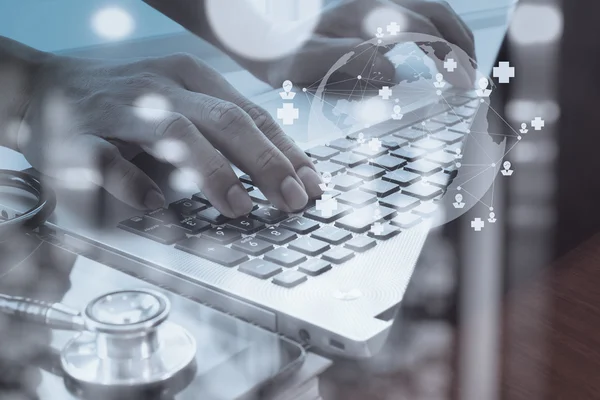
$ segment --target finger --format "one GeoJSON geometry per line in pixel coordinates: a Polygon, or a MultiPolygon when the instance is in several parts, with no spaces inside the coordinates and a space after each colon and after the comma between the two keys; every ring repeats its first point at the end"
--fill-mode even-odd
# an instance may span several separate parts
{"type": "MultiPolygon", "coordinates": [[[[322,192],[319,186],[322,182],[312,162],[306,155],[283,131],[273,118],[263,109],[241,94],[218,73],[197,63],[188,70],[182,72],[183,85],[189,90],[188,95],[195,97],[197,101],[201,101],[203,97],[202,92],[213,98],[208,101],[214,103],[216,98],[231,103],[213,104],[212,118],[217,117],[225,111],[226,117],[231,119],[235,122],[230,125],[225,121],[220,120],[215,124],[211,123],[210,130],[227,142],[227,136],[238,137],[240,132],[247,131],[245,143],[254,147],[253,142],[257,139],[257,144],[264,141],[257,136],[265,136],[291,164],[295,172],[288,175],[295,179],[298,177],[308,196],[312,198],[320,196],[322,192]],[[200,85],[198,77],[209,75],[208,84],[200,85]],[[226,129],[218,129],[220,124],[226,129]],[[231,104],[238,106],[232,107],[231,104]]],[[[242,164],[236,164],[259,182],[264,179],[267,183],[265,194],[272,193],[275,197],[279,192],[269,187],[278,184],[277,179],[273,180],[274,171],[270,170],[286,163],[279,158],[279,154],[265,144],[261,147],[257,147],[257,152],[266,154],[273,151],[270,164],[262,168],[267,170],[267,174],[262,173],[259,161],[259,171],[255,172],[257,159],[253,160],[251,155],[237,154],[250,160],[240,160],[242,164]]],[[[299,192],[296,196],[288,195],[286,202],[290,209],[304,208],[299,204],[302,197],[299,192]]],[[[189,110],[190,118],[197,115],[197,111],[193,109],[189,110]]],[[[190,103],[183,102],[179,105],[189,109],[190,103]]],[[[259,154],[259,158],[264,157],[259,154]]]]}
{"type": "Polygon", "coordinates": [[[99,184],[115,197],[127,204],[138,209],[155,209],[163,206],[165,199],[157,185],[142,171],[123,157],[117,147],[97,136],[89,135],[81,135],[72,144],[72,154],[81,161],[81,165],[93,166],[101,171],[101,180],[93,183],[99,184]]]}
{"type": "Polygon", "coordinates": [[[458,16],[447,2],[441,1],[403,0],[402,6],[414,12],[424,16],[430,19],[445,40],[458,46],[466,52],[472,59],[476,60],[474,35],[464,21],[458,16]]]}
{"type": "MultiPolygon", "coordinates": [[[[217,89],[208,90],[215,96],[231,103],[224,106],[229,108],[233,104],[241,109],[245,115],[237,115],[240,124],[248,115],[252,122],[248,121],[249,132],[245,138],[246,143],[256,140],[258,144],[264,140],[257,137],[263,135],[290,163],[304,187],[307,194],[310,198],[318,198],[322,193],[320,187],[321,179],[309,157],[285,133],[267,111],[249,100],[226,82],[221,82],[217,89]]],[[[277,163],[288,166],[285,160],[279,160],[279,152],[271,160],[272,165],[264,168],[269,169],[279,169],[281,174],[284,170],[277,163]]],[[[242,163],[247,166],[242,168],[252,176],[257,162],[252,160],[252,156],[248,154],[250,158],[247,163],[242,163]]],[[[224,140],[228,140],[227,136],[235,135],[236,126],[231,126],[219,135],[224,140]]],[[[262,149],[258,148],[258,152],[274,152],[265,142],[262,149]]],[[[286,200],[291,209],[295,209],[299,204],[290,204],[293,200],[286,200]]],[[[273,177],[268,174],[264,178],[269,182],[273,177]]],[[[234,108],[229,111],[239,114],[239,110],[234,108]]],[[[260,182],[261,170],[259,173],[257,182],[260,182]]]]}
{"type": "MultiPolygon", "coordinates": [[[[263,134],[249,115],[233,103],[200,93],[195,93],[182,89],[174,92],[172,101],[174,109],[186,116],[200,129],[208,140],[232,162],[249,175],[256,184],[276,207],[289,212],[299,210],[305,207],[308,201],[308,197],[304,186],[293,165],[280,149],[263,134]]],[[[303,166],[310,168],[310,160],[301,161],[303,166]]],[[[316,172],[311,169],[317,178],[316,172]]]]}
{"type": "Polygon", "coordinates": [[[249,196],[234,172],[228,160],[202,135],[191,121],[180,113],[166,112],[160,118],[142,119],[136,116],[133,106],[127,114],[128,122],[122,124],[121,138],[138,142],[154,156],[166,159],[180,169],[194,171],[197,175],[197,184],[210,201],[221,213],[230,218],[236,218],[248,214],[251,210],[253,205],[249,196]],[[167,157],[163,154],[158,153],[156,144],[163,140],[172,141],[176,143],[181,143],[187,151],[182,157],[167,157]]]}

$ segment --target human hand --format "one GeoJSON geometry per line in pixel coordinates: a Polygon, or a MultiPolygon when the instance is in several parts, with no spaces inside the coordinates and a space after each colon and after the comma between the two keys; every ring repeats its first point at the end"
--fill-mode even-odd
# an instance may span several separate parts
{"type": "MultiPolygon", "coordinates": [[[[352,51],[357,54],[352,60],[338,70],[352,77],[364,74],[365,65],[374,63],[373,72],[379,72],[377,81],[384,82],[394,81],[395,69],[392,63],[385,57],[385,52],[390,49],[382,45],[373,60],[373,54],[364,43],[374,38],[376,30],[377,23],[388,24],[398,19],[403,28],[403,32],[424,34],[440,38],[462,49],[470,58],[475,59],[475,46],[473,34],[469,28],[445,1],[437,0],[428,1],[422,0],[344,0],[324,12],[312,38],[302,47],[292,55],[266,63],[262,70],[254,68],[258,76],[275,87],[280,87],[283,82],[288,79],[300,86],[307,86],[322,79],[337,61],[344,55],[352,51]],[[384,16],[386,20],[379,21],[378,15],[384,16]],[[374,22],[369,21],[369,16],[374,16],[374,22]]],[[[472,71],[472,66],[467,65],[467,70],[472,71]]]]}
{"type": "Polygon", "coordinates": [[[63,179],[67,168],[89,168],[100,173],[88,173],[88,178],[125,203],[140,209],[153,209],[163,205],[164,197],[155,182],[127,160],[143,150],[197,175],[197,184],[215,207],[230,219],[251,212],[252,201],[231,168],[230,161],[252,177],[253,181],[276,207],[288,212],[304,208],[309,198],[320,196],[320,178],[310,160],[284,133],[267,112],[241,95],[218,73],[197,59],[183,53],[171,56],[130,61],[113,61],[78,59],[56,56],[50,57],[39,70],[35,83],[35,89],[27,106],[24,118],[31,136],[20,134],[16,147],[23,153],[32,166],[52,177],[63,179]],[[160,151],[165,142],[179,144],[185,153],[179,157],[160,151]],[[161,100],[156,104],[139,103],[144,96],[161,100]]]}

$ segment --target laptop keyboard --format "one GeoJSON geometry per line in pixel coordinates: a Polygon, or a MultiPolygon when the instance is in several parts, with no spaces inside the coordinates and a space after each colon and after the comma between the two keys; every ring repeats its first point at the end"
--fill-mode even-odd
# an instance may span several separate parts
{"type": "Polygon", "coordinates": [[[375,250],[378,242],[388,240],[415,226],[435,213],[437,203],[457,173],[456,156],[478,107],[478,101],[466,96],[455,96],[445,100],[454,108],[446,107],[425,118],[405,118],[403,128],[390,131],[376,126],[360,135],[355,133],[306,151],[320,173],[333,176],[325,194],[335,201],[337,207],[326,211],[312,200],[304,211],[290,215],[270,206],[268,200],[247,175],[239,177],[255,204],[253,211],[247,217],[231,220],[220,214],[201,192],[188,199],[181,199],[163,208],[120,222],[119,228],[165,245],[173,245],[180,250],[262,280],[270,280],[273,284],[290,289],[311,281],[362,253],[375,250]]]}

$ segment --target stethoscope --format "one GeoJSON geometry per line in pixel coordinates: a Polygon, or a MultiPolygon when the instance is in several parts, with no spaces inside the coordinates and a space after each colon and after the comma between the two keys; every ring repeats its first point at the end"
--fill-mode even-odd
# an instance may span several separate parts
{"type": "MultiPolygon", "coordinates": [[[[115,291],[96,297],[80,312],[58,303],[52,304],[26,298],[0,295],[0,311],[56,329],[77,331],[81,332],[70,340],[60,352],[60,364],[65,374],[75,382],[101,387],[129,388],[150,386],[166,382],[195,364],[196,346],[195,340],[185,328],[167,320],[170,312],[170,302],[166,296],[154,290],[139,289],[115,291]]],[[[43,186],[39,179],[28,173],[0,169],[0,187],[10,187],[23,190],[38,199],[35,206],[11,219],[0,218],[0,242],[18,233],[29,232],[42,225],[55,209],[56,197],[52,190],[43,186]]]]}
{"type": "Polygon", "coordinates": [[[0,311],[20,317],[33,322],[37,322],[54,329],[78,331],[80,333],[70,340],[60,352],[60,364],[65,374],[71,379],[81,384],[104,387],[121,388],[148,387],[166,382],[195,364],[196,343],[193,337],[185,328],[167,320],[170,312],[170,303],[167,297],[156,291],[144,289],[116,291],[99,296],[89,302],[81,313],[59,303],[52,304],[26,298],[0,295],[0,311]]]}

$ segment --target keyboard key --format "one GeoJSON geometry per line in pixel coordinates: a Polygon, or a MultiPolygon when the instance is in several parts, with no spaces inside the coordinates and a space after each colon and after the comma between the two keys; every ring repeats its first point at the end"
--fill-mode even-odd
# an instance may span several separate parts
{"type": "Polygon", "coordinates": [[[427,177],[427,182],[432,185],[434,185],[444,189],[447,188],[450,182],[451,178],[449,175],[443,172],[439,172],[431,176],[427,177]]]}
{"type": "Polygon", "coordinates": [[[179,221],[180,217],[175,211],[168,209],[162,208],[157,209],[147,213],[146,216],[155,219],[164,223],[165,224],[169,224],[179,221]]]}
{"type": "MultiPolygon", "coordinates": [[[[372,224],[382,220],[391,218],[396,212],[395,210],[385,207],[381,207],[373,205],[358,210],[344,217],[336,222],[334,226],[356,233],[363,233],[369,230],[372,224]]],[[[393,195],[389,197],[395,196],[393,195]]]]}
{"type": "Polygon", "coordinates": [[[251,199],[255,202],[261,204],[270,204],[270,202],[266,197],[259,189],[256,189],[249,193],[251,199]]]}
{"type": "Polygon", "coordinates": [[[387,148],[387,149],[392,151],[405,146],[409,143],[406,139],[404,139],[392,136],[387,136],[382,139],[382,145],[387,148]]]}
{"type": "Polygon", "coordinates": [[[447,126],[451,126],[456,124],[462,121],[462,119],[451,112],[448,112],[450,113],[440,115],[435,117],[433,121],[444,124],[447,126]]]}
{"type": "Polygon", "coordinates": [[[345,244],[345,247],[354,251],[359,252],[364,252],[376,246],[376,240],[365,236],[357,236],[345,244]]]}
{"type": "Polygon", "coordinates": [[[436,140],[429,138],[424,138],[420,140],[411,144],[412,147],[422,149],[431,152],[443,149],[444,148],[446,144],[444,142],[436,140]]]}
{"type": "Polygon", "coordinates": [[[471,101],[470,100],[470,99],[466,97],[455,95],[457,96],[453,96],[446,98],[446,102],[452,106],[457,107],[461,106],[471,101]]]}
{"type": "Polygon", "coordinates": [[[284,247],[280,247],[265,254],[264,259],[288,268],[293,267],[307,260],[306,256],[298,252],[284,247]]]}
{"type": "Polygon", "coordinates": [[[415,197],[421,200],[430,200],[442,194],[443,190],[437,186],[429,184],[422,182],[418,182],[414,184],[402,189],[402,193],[410,196],[415,197]]]}
{"type": "Polygon", "coordinates": [[[184,215],[189,216],[208,208],[206,204],[189,199],[182,199],[177,201],[170,204],[168,208],[180,215],[184,215]]]}
{"type": "Polygon", "coordinates": [[[399,213],[396,217],[391,220],[391,224],[398,226],[404,229],[408,229],[419,224],[421,222],[421,218],[417,215],[409,213],[399,213]]]}
{"type": "Polygon", "coordinates": [[[227,267],[232,267],[246,261],[249,257],[245,254],[218,244],[213,241],[195,237],[191,237],[181,242],[177,243],[176,248],[227,267]]]}
{"type": "Polygon", "coordinates": [[[319,259],[312,259],[305,263],[304,263],[298,267],[298,271],[300,271],[308,275],[313,276],[317,276],[322,274],[332,268],[331,264],[323,260],[319,259]]]}
{"type": "Polygon", "coordinates": [[[462,143],[454,143],[456,144],[446,146],[443,151],[456,156],[457,155],[457,151],[462,151],[462,143]]]}
{"type": "Polygon", "coordinates": [[[145,216],[143,217],[134,217],[119,223],[118,227],[129,232],[133,233],[160,243],[170,245],[186,237],[184,231],[180,229],[167,227],[157,220],[145,216]]]}
{"type": "Polygon", "coordinates": [[[203,220],[215,225],[220,225],[224,224],[230,220],[229,218],[221,214],[217,209],[213,208],[209,208],[196,214],[196,217],[203,220]]]}
{"type": "Polygon", "coordinates": [[[417,174],[403,170],[397,170],[388,173],[381,179],[401,186],[407,186],[421,179],[421,176],[417,174]]]}
{"type": "Polygon", "coordinates": [[[377,197],[373,194],[362,191],[357,189],[352,191],[341,194],[337,199],[340,203],[347,204],[356,208],[361,208],[369,204],[373,203],[377,201],[377,197]]]}
{"type": "Polygon", "coordinates": [[[438,210],[438,205],[432,202],[424,202],[412,210],[412,213],[427,218],[433,216],[438,210]]]}
{"type": "Polygon", "coordinates": [[[388,196],[393,193],[401,189],[398,185],[391,182],[384,181],[383,179],[378,179],[374,181],[367,182],[359,188],[362,191],[373,194],[379,197],[383,197],[388,196]]]}
{"type": "Polygon", "coordinates": [[[288,245],[288,248],[310,256],[316,256],[331,248],[328,243],[306,236],[304,236],[295,240],[288,245]]]}
{"type": "Polygon", "coordinates": [[[253,185],[253,182],[250,176],[246,174],[239,177],[239,180],[244,183],[246,183],[252,185],[253,185]]]}
{"type": "Polygon", "coordinates": [[[317,171],[318,172],[322,174],[327,173],[334,175],[341,173],[345,171],[345,167],[342,165],[333,163],[329,161],[325,161],[317,164],[315,167],[317,171]]]}
{"type": "Polygon", "coordinates": [[[237,241],[232,244],[232,248],[254,256],[259,256],[273,249],[273,245],[262,240],[252,237],[246,237],[237,241]]]}
{"type": "Polygon", "coordinates": [[[443,151],[439,151],[434,153],[426,155],[426,160],[436,163],[442,166],[443,167],[447,167],[455,163],[456,163],[456,158],[454,155],[447,153],[443,151]]]}
{"type": "Polygon", "coordinates": [[[420,124],[415,125],[411,128],[418,131],[420,131],[433,134],[443,130],[446,128],[446,125],[444,124],[432,121],[425,121],[420,124]]]}
{"type": "Polygon", "coordinates": [[[247,235],[250,235],[259,231],[265,228],[265,225],[257,220],[251,219],[248,217],[242,217],[244,218],[239,218],[235,220],[230,221],[227,223],[227,227],[231,228],[240,232],[247,235]]]}
{"type": "Polygon", "coordinates": [[[286,288],[291,288],[296,286],[306,281],[308,276],[300,272],[293,270],[284,271],[284,272],[274,277],[272,282],[277,285],[282,286],[286,288]]]}
{"type": "Polygon", "coordinates": [[[201,192],[198,192],[192,196],[192,199],[198,202],[200,202],[210,206],[211,204],[207,197],[201,192]]]}
{"type": "Polygon", "coordinates": [[[363,180],[368,181],[379,178],[384,175],[386,171],[380,167],[366,164],[363,164],[350,169],[346,172],[349,174],[357,177],[363,180]]]}
{"type": "Polygon", "coordinates": [[[426,150],[409,147],[404,147],[389,153],[393,156],[397,157],[402,158],[408,161],[414,161],[420,158],[425,156],[428,152],[426,150]]]}
{"type": "Polygon", "coordinates": [[[418,199],[406,195],[401,193],[396,193],[379,200],[380,204],[384,206],[389,207],[396,209],[400,211],[406,211],[411,209],[415,207],[420,203],[418,199]]]}
{"type": "Polygon", "coordinates": [[[338,175],[333,178],[331,182],[336,190],[344,191],[348,191],[359,187],[363,182],[362,180],[356,177],[347,175],[338,175]]]}
{"type": "Polygon", "coordinates": [[[369,144],[365,144],[353,150],[354,153],[371,158],[375,158],[387,153],[387,148],[383,146],[379,146],[379,148],[375,148],[369,144]]]}
{"type": "Polygon", "coordinates": [[[202,235],[202,237],[211,239],[223,245],[229,244],[241,238],[241,234],[234,230],[229,228],[221,227],[215,227],[205,231],[202,235]]]}
{"type": "Polygon", "coordinates": [[[318,223],[305,218],[296,216],[282,222],[280,225],[292,231],[303,235],[311,232],[319,228],[320,226],[318,223]]]}
{"type": "Polygon", "coordinates": [[[455,133],[463,136],[467,135],[472,123],[471,122],[470,120],[464,120],[464,121],[452,127],[450,127],[448,131],[451,133],[455,133]]]}
{"type": "Polygon", "coordinates": [[[330,262],[336,264],[340,264],[345,262],[349,260],[355,256],[354,252],[352,250],[342,247],[335,247],[323,254],[322,259],[330,262]]]}
{"type": "Polygon", "coordinates": [[[426,133],[421,131],[410,129],[412,128],[408,128],[402,130],[398,132],[393,133],[393,135],[406,140],[410,142],[413,142],[418,140],[426,136],[426,133]]]}
{"type": "Polygon", "coordinates": [[[323,211],[317,210],[317,208],[313,207],[307,210],[304,214],[305,217],[324,223],[330,223],[350,213],[352,210],[349,206],[342,204],[338,204],[336,210],[331,210],[331,214],[324,214],[323,211]]]}
{"type": "Polygon", "coordinates": [[[358,145],[359,144],[354,141],[349,140],[345,138],[341,138],[333,141],[329,143],[329,147],[333,148],[340,151],[345,152],[350,150],[358,146],[358,145]]]}
{"type": "Polygon", "coordinates": [[[172,226],[180,228],[185,230],[189,234],[195,235],[200,233],[210,228],[211,224],[193,217],[185,217],[179,220],[172,222],[172,226]]]}
{"type": "Polygon", "coordinates": [[[318,160],[323,161],[327,160],[334,156],[338,155],[340,152],[334,148],[323,146],[318,146],[313,148],[306,151],[306,154],[318,160]]]}
{"type": "Polygon", "coordinates": [[[382,224],[379,230],[373,229],[369,231],[368,236],[374,239],[381,240],[387,240],[399,234],[401,230],[389,224],[382,224]]]}
{"type": "Polygon", "coordinates": [[[250,213],[250,217],[267,224],[273,225],[289,217],[287,214],[273,207],[262,207],[250,213]]]}
{"type": "Polygon", "coordinates": [[[260,279],[268,279],[278,274],[282,271],[281,267],[270,262],[260,259],[254,259],[244,263],[239,267],[239,271],[260,279]]]}
{"type": "Polygon", "coordinates": [[[396,157],[389,155],[385,155],[378,158],[373,161],[373,165],[374,165],[388,171],[392,171],[400,168],[406,164],[406,160],[396,157]]]}
{"type": "Polygon", "coordinates": [[[352,238],[352,234],[344,230],[336,228],[332,226],[325,226],[311,234],[312,237],[317,239],[334,245],[338,245],[352,238]]]}
{"type": "Polygon", "coordinates": [[[422,159],[407,164],[404,168],[405,171],[412,172],[420,175],[429,176],[434,174],[442,170],[441,165],[422,159]]]}
{"type": "Polygon", "coordinates": [[[332,158],[331,161],[334,163],[342,165],[346,167],[351,168],[367,162],[368,161],[368,157],[351,152],[346,153],[342,153],[332,158]]]}
{"type": "Polygon", "coordinates": [[[363,138],[366,142],[367,141],[374,137],[372,134],[363,132],[354,132],[354,133],[347,135],[347,139],[351,140],[356,141],[359,139],[361,133],[363,134],[363,138]]]}
{"type": "Polygon", "coordinates": [[[464,137],[465,136],[461,134],[456,132],[448,131],[443,131],[431,136],[433,139],[441,141],[447,144],[453,144],[462,141],[464,137]]]}
{"type": "Polygon", "coordinates": [[[276,227],[268,227],[268,228],[257,233],[256,237],[277,245],[283,245],[293,240],[297,237],[296,233],[290,231],[282,228],[276,227]]]}
{"type": "Polygon", "coordinates": [[[470,107],[464,106],[460,107],[458,107],[453,109],[453,113],[460,117],[464,119],[473,117],[476,114],[477,110],[470,107]]]}

